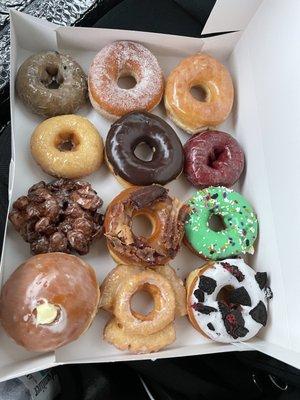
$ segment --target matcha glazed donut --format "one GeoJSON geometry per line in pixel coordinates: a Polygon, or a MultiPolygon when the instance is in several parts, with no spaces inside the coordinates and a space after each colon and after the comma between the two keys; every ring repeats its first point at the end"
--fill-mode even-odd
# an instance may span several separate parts
{"type": "Polygon", "coordinates": [[[207,259],[215,260],[219,260],[247,253],[253,254],[254,250],[253,245],[256,239],[258,231],[258,222],[254,211],[251,206],[242,195],[230,189],[223,187],[211,187],[198,191],[187,204],[192,208],[185,225],[185,243],[197,254],[207,259]],[[210,227],[209,221],[212,215],[216,215],[221,217],[225,228],[217,232],[210,227]]]}

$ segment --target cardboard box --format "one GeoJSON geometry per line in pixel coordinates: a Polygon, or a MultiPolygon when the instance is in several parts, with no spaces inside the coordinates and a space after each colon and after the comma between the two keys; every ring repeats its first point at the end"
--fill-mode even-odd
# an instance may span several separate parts
{"type": "MultiPolygon", "coordinates": [[[[28,55],[43,50],[58,50],[72,55],[86,71],[95,54],[106,44],[118,39],[138,41],[150,49],[157,57],[166,76],[182,58],[199,51],[208,52],[227,65],[233,77],[236,92],[233,112],[230,117],[220,128],[235,135],[245,150],[247,163],[246,172],[237,187],[255,207],[260,223],[260,232],[255,254],[247,260],[256,270],[268,272],[274,297],[270,304],[270,315],[267,327],[255,338],[248,342],[225,345],[208,340],[197,333],[184,317],[176,321],[177,339],[173,345],[158,353],[145,355],[133,355],[119,351],[101,339],[102,330],[109,317],[104,311],[100,312],[89,330],[78,340],[52,353],[39,355],[27,352],[16,344],[0,329],[0,381],[58,364],[150,359],[242,350],[256,349],[300,368],[300,318],[297,313],[300,282],[298,249],[300,236],[299,189],[297,183],[300,167],[298,154],[300,121],[298,94],[300,90],[300,80],[298,70],[300,63],[298,48],[300,30],[297,18],[300,11],[300,3],[296,0],[285,2],[279,0],[249,1],[232,0],[227,2],[218,1],[205,27],[205,32],[214,32],[238,30],[232,33],[201,39],[149,33],[103,29],[81,28],[62,28],[18,12],[11,12],[11,109],[13,140],[13,156],[11,167],[9,194],[11,201],[24,194],[31,185],[41,180],[51,181],[51,177],[45,175],[30,157],[29,142],[32,131],[42,119],[27,110],[15,95],[14,84],[17,69],[28,55]]],[[[2,259],[1,279],[3,283],[20,263],[30,256],[29,247],[8,223],[2,259]]],[[[87,178],[104,200],[104,207],[122,188],[104,166],[99,171],[87,178]]],[[[105,249],[105,240],[94,243],[91,253],[84,257],[95,269],[100,282],[115,265],[105,249]]],[[[175,260],[171,263],[182,277],[203,263],[183,246],[175,260]]],[[[110,123],[88,106],[78,111],[93,122],[105,139],[110,123]]],[[[167,186],[171,193],[186,201],[195,190],[182,177],[167,186]]],[[[182,141],[186,141],[190,136],[175,127],[182,141]]],[[[154,113],[165,117],[164,107],[155,108],[154,113]]]]}

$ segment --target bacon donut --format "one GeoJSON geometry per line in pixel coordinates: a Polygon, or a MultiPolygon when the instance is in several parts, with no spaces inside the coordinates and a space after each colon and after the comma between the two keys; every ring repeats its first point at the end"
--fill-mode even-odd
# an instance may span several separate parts
{"type": "Polygon", "coordinates": [[[11,337],[20,345],[30,351],[41,352],[48,352],[75,340],[87,330],[94,318],[98,307],[100,293],[98,284],[94,270],[86,263],[78,257],[62,253],[50,253],[37,255],[27,260],[15,270],[3,287],[0,300],[0,317],[2,325],[6,332],[11,337]]]}
{"type": "Polygon", "coordinates": [[[166,264],[175,257],[179,248],[184,232],[184,222],[188,211],[188,207],[181,204],[178,199],[169,197],[167,189],[157,185],[153,185],[145,187],[131,187],[121,192],[110,204],[106,212],[104,223],[104,229],[108,248],[115,261],[120,264],[139,265],[147,267],[166,264]],[[137,215],[145,215],[151,222],[153,226],[152,234],[147,238],[135,235],[132,230],[132,224],[133,218],[137,215]]]}

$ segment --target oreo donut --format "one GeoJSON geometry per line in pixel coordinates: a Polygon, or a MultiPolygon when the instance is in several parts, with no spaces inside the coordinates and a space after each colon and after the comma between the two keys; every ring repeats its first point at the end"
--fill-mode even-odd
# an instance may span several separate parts
{"type": "Polygon", "coordinates": [[[257,334],[262,327],[266,326],[267,320],[267,300],[272,297],[272,292],[267,286],[267,274],[264,272],[256,272],[241,259],[227,259],[220,262],[209,262],[201,268],[197,269],[190,274],[186,282],[187,288],[187,308],[189,319],[192,324],[199,332],[213,340],[225,343],[248,340],[257,334]]]}
{"type": "Polygon", "coordinates": [[[182,145],[175,131],[163,120],[159,117],[146,112],[132,112],[122,117],[112,125],[107,136],[105,147],[106,160],[110,169],[124,187],[132,185],[139,186],[146,186],[154,183],[164,185],[171,181],[179,176],[183,169],[184,157],[182,145]],[[142,143],[146,143],[153,151],[152,159],[148,161],[142,160],[135,155],[135,149],[142,143]]]}
{"type": "Polygon", "coordinates": [[[16,88],[18,95],[25,105],[35,113],[47,117],[66,114],[73,114],[86,102],[88,93],[86,76],[79,64],[68,55],[61,54],[55,51],[47,51],[32,55],[23,62],[18,71],[16,79],[16,88]]]}
{"type": "Polygon", "coordinates": [[[202,133],[199,133],[191,137],[184,146],[185,161],[184,172],[186,177],[191,184],[196,187],[202,188],[210,186],[222,186],[231,187],[239,178],[244,168],[244,154],[242,149],[236,140],[230,135],[224,132],[208,130],[202,133]]]}

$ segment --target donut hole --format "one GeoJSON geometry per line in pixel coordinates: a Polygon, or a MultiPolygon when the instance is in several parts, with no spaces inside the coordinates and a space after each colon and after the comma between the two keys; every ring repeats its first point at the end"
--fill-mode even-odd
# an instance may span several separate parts
{"type": "Polygon", "coordinates": [[[151,220],[146,215],[142,214],[137,214],[139,215],[134,216],[132,222],[132,232],[137,236],[141,236],[145,238],[149,238],[152,234],[153,230],[153,226],[151,220]]]}
{"type": "Polygon", "coordinates": [[[127,74],[124,74],[119,77],[117,81],[117,86],[118,84],[119,88],[128,90],[133,88],[136,86],[137,82],[135,78],[131,75],[127,74]]]}
{"type": "Polygon", "coordinates": [[[61,133],[57,136],[55,146],[59,151],[63,152],[74,151],[80,143],[78,138],[77,135],[72,132],[64,132],[62,133],[61,133]]]}
{"type": "Polygon", "coordinates": [[[227,286],[222,287],[218,293],[217,296],[217,301],[222,301],[228,304],[230,303],[229,299],[231,292],[235,290],[233,286],[229,285],[225,285],[227,286]]]}
{"type": "Polygon", "coordinates": [[[211,214],[210,219],[209,217],[208,225],[210,229],[216,232],[222,231],[222,230],[226,229],[226,227],[223,219],[222,216],[221,216],[217,214],[211,214]]]}
{"type": "Polygon", "coordinates": [[[215,147],[210,153],[208,157],[208,160],[207,165],[212,168],[214,168],[216,167],[215,162],[220,160],[222,157],[223,159],[222,155],[224,155],[225,149],[222,147],[215,147]]]}
{"type": "Polygon", "coordinates": [[[206,102],[208,99],[208,92],[206,88],[204,86],[200,85],[196,85],[191,87],[190,92],[193,98],[201,102],[206,102]]]}
{"type": "Polygon", "coordinates": [[[63,83],[64,79],[57,66],[52,65],[48,65],[45,69],[45,73],[42,75],[42,79],[41,80],[44,85],[45,86],[49,89],[58,89],[61,85],[63,83]]]}
{"type": "Polygon", "coordinates": [[[155,152],[155,148],[151,146],[145,142],[141,142],[135,147],[134,151],[134,155],[140,160],[147,162],[152,161],[155,152]]]}
{"type": "MultiPolygon", "coordinates": [[[[56,315],[54,319],[50,322],[39,323],[41,324],[39,325],[43,325],[50,326],[58,322],[61,317],[61,313],[62,314],[60,306],[56,304],[54,304],[54,305],[56,309],[56,315]]],[[[36,318],[38,313],[37,308],[34,308],[32,311],[32,315],[36,318]]],[[[43,304],[43,302],[42,300],[37,302],[37,307],[43,304]]]]}
{"type": "Polygon", "coordinates": [[[153,298],[146,286],[142,286],[137,292],[135,292],[130,301],[130,305],[132,312],[136,314],[137,318],[140,314],[142,316],[146,316],[150,314],[153,310],[154,308],[154,302],[153,298]]]}

